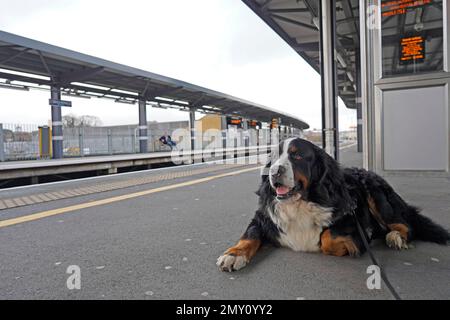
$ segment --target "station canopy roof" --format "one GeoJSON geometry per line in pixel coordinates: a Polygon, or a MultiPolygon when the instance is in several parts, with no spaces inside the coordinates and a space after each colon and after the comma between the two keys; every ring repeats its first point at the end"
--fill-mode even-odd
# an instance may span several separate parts
{"type": "MultiPolygon", "coordinates": [[[[403,0],[391,1],[385,0],[381,2],[382,54],[383,76],[390,76],[398,74],[412,74],[416,72],[428,72],[438,70],[442,70],[444,58],[443,44],[445,40],[442,29],[443,21],[443,0],[423,1],[403,0]],[[404,64],[399,56],[401,40],[410,38],[412,34],[418,34],[420,39],[426,42],[426,51],[424,63],[404,64]],[[403,10],[394,10],[401,7],[403,10]]],[[[318,72],[320,72],[319,29],[319,0],[242,0],[307,62],[318,72]]],[[[336,0],[336,43],[337,77],[338,94],[343,100],[348,108],[356,108],[357,70],[357,55],[360,43],[359,0],[336,0]]]]}
{"type": "MultiPolygon", "coordinates": [[[[320,72],[319,29],[319,9],[317,0],[242,0],[305,60],[318,72],[320,72]]],[[[359,0],[337,0],[336,21],[336,29],[337,37],[336,41],[337,61],[337,71],[338,93],[348,108],[356,108],[355,96],[356,88],[356,50],[359,46],[359,0]]]]}
{"type": "Polygon", "coordinates": [[[108,98],[122,103],[135,104],[141,97],[145,99],[148,105],[159,108],[174,108],[186,111],[194,107],[198,112],[209,114],[220,114],[243,117],[247,119],[268,122],[280,118],[282,125],[289,125],[301,129],[308,129],[309,125],[297,117],[251,102],[222,93],[185,82],[128,66],[116,63],[9,33],[0,31],[0,80],[0,87],[5,87],[21,90],[27,90],[32,87],[49,89],[50,85],[56,85],[62,88],[62,95],[89,98],[93,97],[108,98]]]}

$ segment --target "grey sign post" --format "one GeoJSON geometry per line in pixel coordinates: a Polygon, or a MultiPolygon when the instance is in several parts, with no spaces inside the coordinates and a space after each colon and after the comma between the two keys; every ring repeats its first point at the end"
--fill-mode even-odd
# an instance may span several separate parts
{"type": "Polygon", "coordinates": [[[144,97],[140,97],[138,105],[139,109],[139,141],[140,153],[147,153],[148,151],[148,126],[147,122],[146,105],[146,100],[144,97]]]}
{"type": "Polygon", "coordinates": [[[59,87],[53,86],[51,89],[51,99],[48,101],[51,106],[52,122],[52,135],[53,157],[55,159],[59,159],[63,158],[63,129],[62,122],[61,107],[66,106],[71,106],[71,103],[68,101],[61,101],[61,91],[59,87]]]}

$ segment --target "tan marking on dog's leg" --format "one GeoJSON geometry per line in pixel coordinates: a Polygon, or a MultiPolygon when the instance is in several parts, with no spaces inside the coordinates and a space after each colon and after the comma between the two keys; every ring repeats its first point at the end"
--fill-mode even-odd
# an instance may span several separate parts
{"type": "Polygon", "coordinates": [[[347,255],[354,256],[359,256],[359,251],[356,245],[350,237],[345,237],[341,236],[333,237],[330,230],[327,230],[322,233],[321,238],[321,250],[324,254],[338,256],[343,256],[347,255]]]}
{"type": "Polygon", "coordinates": [[[394,248],[399,250],[403,249],[407,249],[410,247],[407,242],[409,229],[408,228],[405,224],[397,223],[399,224],[389,224],[388,227],[391,231],[386,236],[386,243],[389,247],[394,248]]]}
{"type": "Polygon", "coordinates": [[[261,244],[261,241],[256,239],[241,239],[236,245],[226,250],[224,254],[218,258],[217,263],[216,263],[220,270],[229,272],[238,270],[246,266],[254,255],[255,255],[261,244]]]}
{"type": "Polygon", "coordinates": [[[407,225],[401,223],[398,223],[394,224],[389,224],[388,227],[391,231],[398,231],[401,235],[404,240],[408,240],[408,237],[409,229],[407,225]]]}
{"type": "Polygon", "coordinates": [[[386,227],[386,224],[382,218],[380,213],[376,206],[374,199],[370,196],[367,198],[367,202],[369,207],[369,211],[378,223],[382,226],[386,227]]]}

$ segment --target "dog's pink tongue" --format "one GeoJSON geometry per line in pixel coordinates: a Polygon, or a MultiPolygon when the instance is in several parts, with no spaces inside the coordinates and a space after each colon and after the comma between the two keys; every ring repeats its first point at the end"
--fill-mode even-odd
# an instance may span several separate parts
{"type": "Polygon", "coordinates": [[[288,193],[289,192],[289,188],[288,188],[284,186],[279,186],[281,187],[277,187],[276,190],[277,195],[284,195],[288,193]]]}

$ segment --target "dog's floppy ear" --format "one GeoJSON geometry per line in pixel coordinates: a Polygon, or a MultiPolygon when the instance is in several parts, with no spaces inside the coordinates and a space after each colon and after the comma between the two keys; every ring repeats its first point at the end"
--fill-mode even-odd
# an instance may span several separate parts
{"type": "Polygon", "coordinates": [[[317,153],[316,161],[312,170],[313,183],[314,187],[313,193],[315,198],[321,205],[333,207],[338,211],[346,211],[351,202],[350,197],[347,190],[343,173],[338,163],[321,149],[317,153]]]}
{"type": "Polygon", "coordinates": [[[312,167],[311,174],[312,186],[314,186],[313,194],[319,199],[316,200],[321,200],[321,202],[329,202],[330,198],[328,187],[330,178],[328,176],[331,169],[327,165],[326,161],[319,152],[314,162],[314,166],[312,167]]]}
{"type": "Polygon", "coordinates": [[[324,162],[324,160],[322,157],[318,157],[320,158],[316,159],[315,163],[312,169],[312,179],[318,186],[322,185],[323,182],[328,173],[329,169],[328,168],[324,162]]]}

